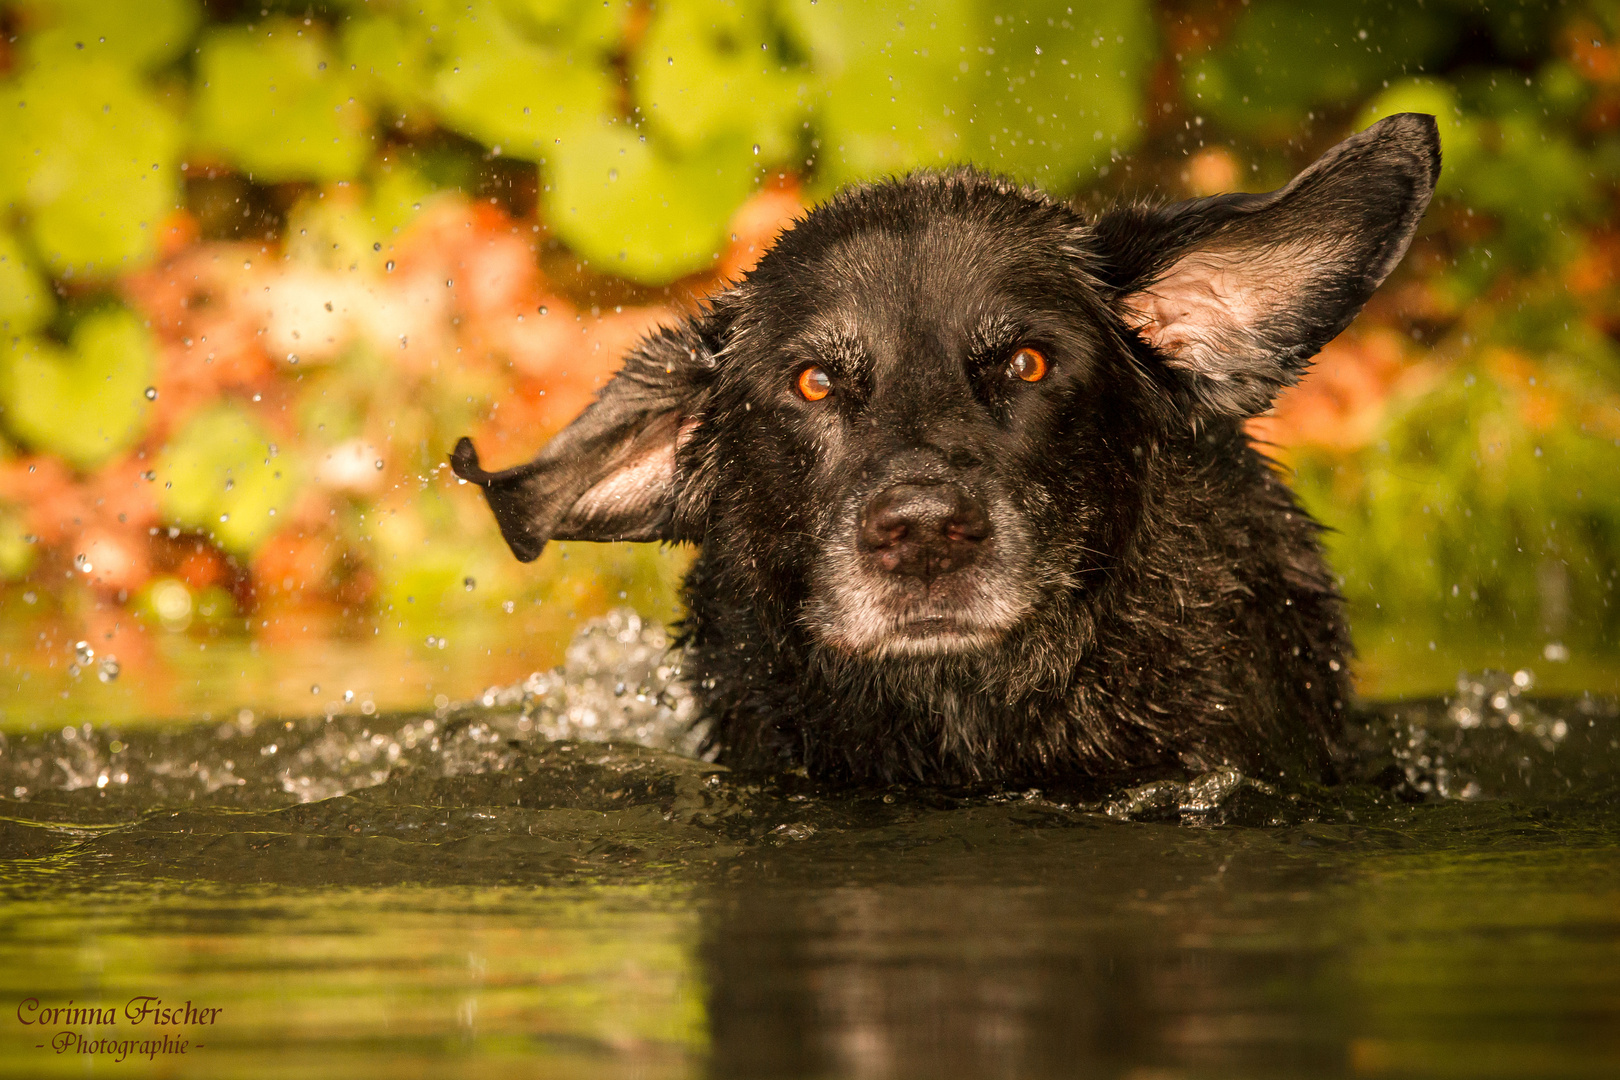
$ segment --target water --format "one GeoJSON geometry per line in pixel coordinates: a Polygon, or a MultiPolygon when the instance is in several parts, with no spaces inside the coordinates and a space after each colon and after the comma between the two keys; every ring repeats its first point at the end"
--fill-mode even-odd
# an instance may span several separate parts
{"type": "Polygon", "coordinates": [[[0,990],[0,1075],[967,1077],[1613,1076],[1620,1072],[1620,712],[1611,698],[1537,698],[1528,671],[1465,678],[1451,697],[1367,710],[1346,784],[1283,790],[1227,771],[1120,791],[823,791],[805,777],[743,778],[693,756],[692,707],[661,629],[620,611],[577,637],[562,668],[429,713],[270,717],[247,711],[184,726],[75,725],[0,740],[0,990]],[[213,1019],[153,1028],[145,998],[213,1019]],[[63,1022],[46,1009],[112,1009],[113,1024],[63,1022]]]}

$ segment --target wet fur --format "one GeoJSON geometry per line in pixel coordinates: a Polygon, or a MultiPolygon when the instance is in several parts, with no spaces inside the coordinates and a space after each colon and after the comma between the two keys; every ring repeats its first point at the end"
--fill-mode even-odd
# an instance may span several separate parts
{"type": "Polygon", "coordinates": [[[483,485],[512,550],[527,560],[551,538],[664,539],[702,545],[685,585],[685,670],[708,715],[719,760],[746,770],[799,768],[832,781],[1026,784],[1172,774],[1230,764],[1256,775],[1323,776],[1348,696],[1348,635],[1313,523],[1243,429],[1350,320],[1404,252],[1439,172],[1433,120],[1404,115],[1344,142],[1282,192],[1118,208],[1091,222],[1041,194],[971,170],[921,174],[844,191],[784,235],[755,271],[699,314],[640,345],[592,407],[525,467],[486,473],[464,439],[453,458],[458,474],[483,485]],[[955,638],[899,633],[900,587],[865,571],[850,538],[860,505],[885,484],[918,480],[964,484],[984,499],[994,528],[983,565],[924,589],[919,604],[959,608],[965,627],[955,638]],[[1024,386],[999,375],[1007,350],[1033,340],[1054,358],[1049,379],[1024,386]],[[813,361],[838,374],[831,407],[787,394],[794,371],[813,361]]]}

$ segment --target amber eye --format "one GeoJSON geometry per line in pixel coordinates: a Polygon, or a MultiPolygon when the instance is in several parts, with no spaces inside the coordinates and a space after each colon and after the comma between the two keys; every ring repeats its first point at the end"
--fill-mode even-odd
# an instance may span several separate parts
{"type": "Polygon", "coordinates": [[[832,387],[830,376],[822,368],[812,366],[802,371],[797,378],[796,385],[799,393],[806,401],[820,401],[830,394],[832,387]]]}
{"type": "Polygon", "coordinates": [[[1015,351],[1008,364],[1009,374],[1027,382],[1038,382],[1047,374],[1048,366],[1042,354],[1031,348],[1025,347],[1015,351]]]}

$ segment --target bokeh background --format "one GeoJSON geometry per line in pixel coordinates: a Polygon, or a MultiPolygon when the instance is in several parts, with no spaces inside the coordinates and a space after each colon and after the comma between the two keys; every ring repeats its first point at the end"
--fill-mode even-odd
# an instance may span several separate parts
{"type": "Polygon", "coordinates": [[[463,697],[553,663],[577,623],[623,602],[670,619],[685,551],[633,545],[556,544],[531,567],[510,559],[476,490],[453,479],[444,461],[457,436],[472,433],[492,467],[524,460],[584,406],[637,337],[743,273],[784,223],[844,182],[968,160],[1094,207],[1116,198],[1273,189],[1333,142],[1384,114],[1415,109],[1439,116],[1446,160],[1438,197],[1404,265],[1304,383],[1253,425],[1321,520],[1351,608],[1365,695],[1444,691],[1460,668],[1532,666],[1543,688],[1613,690],[1620,684],[1620,295],[1616,191],[1620,173],[1620,4],[1370,0],[848,2],[833,0],[335,0],[8,0],[0,20],[0,726],[202,712],[371,710],[463,697]]]}

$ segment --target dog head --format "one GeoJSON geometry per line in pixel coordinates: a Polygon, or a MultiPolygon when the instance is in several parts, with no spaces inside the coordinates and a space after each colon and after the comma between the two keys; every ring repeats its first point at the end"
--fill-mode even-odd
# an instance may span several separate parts
{"type": "Polygon", "coordinates": [[[685,322],[644,342],[590,408],[524,467],[485,473],[466,439],[452,456],[456,474],[482,485],[511,548],[526,561],[556,539],[700,541],[722,587],[752,598],[764,621],[805,632],[819,645],[851,656],[938,656],[992,646],[1043,606],[1085,594],[1088,573],[1105,573],[1141,508],[1141,471],[1157,440],[1201,429],[1232,432],[1302,374],[1310,358],[1348,323],[1404,253],[1439,175],[1438,139],[1432,118],[1408,114],[1389,118],[1340,144],[1279,192],[1229,195],[1166,206],[1123,206],[1092,222],[1037,193],[970,170],[918,174],[845,191],[789,229],[746,279],[685,322]]]}

